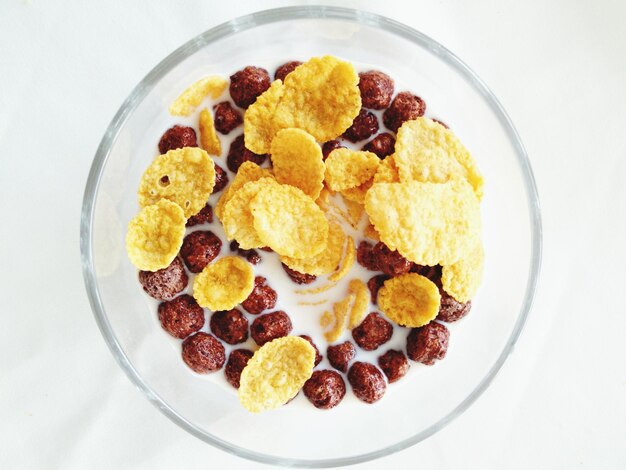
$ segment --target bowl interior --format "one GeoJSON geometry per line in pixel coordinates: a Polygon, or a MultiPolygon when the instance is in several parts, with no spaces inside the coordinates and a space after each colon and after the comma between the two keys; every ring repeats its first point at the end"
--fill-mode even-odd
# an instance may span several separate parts
{"type": "Polygon", "coordinates": [[[538,212],[533,183],[521,145],[494,98],[455,58],[435,42],[396,23],[368,14],[326,8],[317,10],[305,9],[253,15],[214,29],[190,42],[158,66],[131,96],[105,136],[87,187],[83,225],[83,254],[87,284],[97,318],[110,346],[127,373],[168,416],[202,439],[246,457],[279,463],[302,465],[313,463],[328,465],[355,462],[396,450],[427,437],[465,409],[487,385],[514,344],[531,302],[538,265],[538,212]],[[126,225],[138,210],[136,192],[141,174],[155,155],[159,135],[173,123],[166,109],[182,88],[205,74],[230,74],[248,64],[272,67],[281,61],[330,54],[391,72],[401,86],[418,94],[426,101],[429,115],[447,122],[471,151],[485,177],[485,195],[482,203],[483,237],[486,254],[485,277],[470,316],[452,325],[448,356],[432,368],[413,363],[414,376],[389,386],[385,398],[372,406],[353,401],[326,412],[307,406],[286,406],[274,412],[254,416],[241,408],[234,393],[189,372],[179,356],[180,343],[173,343],[157,325],[153,303],[148,302],[137,281],[137,272],[126,258],[124,242],[126,225]]]}

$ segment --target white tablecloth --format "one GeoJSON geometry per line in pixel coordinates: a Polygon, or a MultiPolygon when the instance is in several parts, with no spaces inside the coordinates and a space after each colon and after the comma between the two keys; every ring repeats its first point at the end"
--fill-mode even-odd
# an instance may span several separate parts
{"type": "MultiPolygon", "coordinates": [[[[536,304],[519,344],[495,382],[468,412],[430,439],[386,459],[365,464],[361,468],[516,469],[626,469],[626,309],[624,305],[626,248],[626,3],[620,0],[595,2],[551,1],[410,2],[386,1],[326,2],[375,11],[403,21],[440,41],[474,68],[504,104],[526,144],[538,182],[544,218],[545,244],[542,278],[536,304]]],[[[110,1],[0,1],[0,325],[0,468],[100,469],[257,468],[253,464],[220,451],[185,433],[156,410],[126,378],[105,345],[93,319],[83,286],[79,257],[79,216],[85,180],[96,148],[109,121],[132,87],[162,58],[185,41],[216,24],[254,10],[300,3],[292,1],[110,1]]]]}

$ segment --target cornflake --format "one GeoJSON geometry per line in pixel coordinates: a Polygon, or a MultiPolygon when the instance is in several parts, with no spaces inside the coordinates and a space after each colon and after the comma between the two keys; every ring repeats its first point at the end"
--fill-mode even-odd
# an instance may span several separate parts
{"type": "Polygon", "coordinates": [[[230,310],[247,298],[254,288],[254,273],[251,265],[240,257],[232,256],[226,256],[207,266],[196,276],[193,287],[193,295],[200,306],[216,311],[230,310]]]}
{"type": "Polygon", "coordinates": [[[427,278],[415,273],[409,273],[394,277],[385,281],[383,286],[378,292],[377,303],[382,312],[390,319],[399,325],[410,327],[420,327],[427,324],[437,316],[440,305],[440,294],[436,285],[427,278]]]}
{"type": "Polygon", "coordinates": [[[214,99],[218,98],[228,86],[228,80],[219,76],[209,76],[195,82],[182,92],[180,96],[171,104],[169,111],[171,115],[180,116],[187,116],[191,115],[206,96],[209,96],[214,99]]]}

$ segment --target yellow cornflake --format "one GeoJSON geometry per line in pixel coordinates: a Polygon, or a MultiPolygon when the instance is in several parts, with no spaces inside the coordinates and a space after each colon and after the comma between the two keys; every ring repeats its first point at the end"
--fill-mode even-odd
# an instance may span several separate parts
{"type": "MultiPolygon", "coordinates": [[[[349,293],[348,296],[341,301],[334,304],[333,307],[334,324],[331,330],[324,333],[326,340],[330,343],[337,341],[346,329],[346,322],[351,306],[354,302],[356,297],[354,293],[349,293]]],[[[327,322],[322,317],[320,320],[320,324],[327,322]]]]}
{"type": "Polygon", "coordinates": [[[271,158],[275,177],[278,182],[295,186],[314,199],[318,198],[323,187],[324,174],[325,168],[320,147],[311,135],[300,129],[289,128],[277,132],[271,144],[271,158]]]}
{"type": "Polygon", "coordinates": [[[325,299],[321,299],[323,300],[308,302],[302,301],[298,302],[298,305],[307,306],[316,306],[321,305],[327,302],[329,300],[325,299]]]}
{"type": "Polygon", "coordinates": [[[336,284],[335,282],[331,282],[316,288],[297,290],[295,290],[296,293],[301,295],[312,294],[316,294],[324,292],[334,287],[336,284]]]}
{"type": "Polygon", "coordinates": [[[278,129],[274,121],[274,116],[280,100],[284,92],[284,88],[283,83],[279,80],[275,80],[265,92],[258,96],[255,102],[247,108],[244,114],[244,133],[245,147],[251,151],[258,154],[265,154],[270,152],[271,148],[271,143],[278,129]]]}
{"type": "Polygon", "coordinates": [[[312,374],[316,354],[315,350],[307,340],[296,336],[281,337],[265,344],[254,353],[241,373],[240,384],[238,395],[240,403],[250,412],[257,413],[278,408],[286,403],[295,396],[312,374]]]}
{"type": "Polygon", "coordinates": [[[226,256],[208,265],[196,276],[193,287],[193,295],[200,306],[208,308],[214,311],[230,310],[247,298],[254,288],[254,272],[251,265],[242,258],[235,256],[226,256]]]}
{"type": "Polygon", "coordinates": [[[284,85],[280,80],[275,80],[270,87],[249,107],[244,116],[244,130],[246,147],[255,153],[262,154],[269,152],[272,139],[279,130],[289,128],[299,128],[312,135],[317,142],[324,142],[338,137],[350,126],[362,107],[358,85],[359,78],[352,64],[330,56],[312,58],[287,75],[284,85]]]}
{"type": "Polygon", "coordinates": [[[483,192],[483,179],[472,156],[453,132],[428,118],[421,117],[414,120],[406,121],[398,130],[395,150],[395,160],[401,181],[405,182],[414,180],[424,182],[442,183],[458,179],[464,179],[472,186],[477,198],[481,199],[483,192]]]}
{"type": "Polygon", "coordinates": [[[351,200],[342,195],[346,209],[347,209],[348,221],[353,228],[357,228],[360,221],[364,212],[364,204],[357,202],[351,200]]]}
{"type": "Polygon", "coordinates": [[[144,207],[155,203],[162,199],[167,199],[177,204],[183,209],[186,219],[194,215],[204,208],[215,184],[215,174],[214,163],[205,150],[195,147],[186,147],[169,151],[165,154],[157,157],[146,170],[142,177],[138,193],[140,206],[144,207]]]}
{"type": "Polygon", "coordinates": [[[301,273],[316,275],[323,275],[331,273],[337,269],[341,261],[346,240],[346,236],[343,230],[339,224],[332,221],[329,225],[329,231],[327,244],[325,249],[316,256],[308,258],[297,259],[285,256],[280,257],[281,261],[290,268],[301,273]]]}
{"type": "Polygon", "coordinates": [[[370,292],[367,286],[359,279],[354,279],[350,281],[348,288],[348,292],[355,295],[355,299],[350,312],[349,324],[348,327],[353,328],[359,324],[365,316],[367,312],[367,308],[370,303],[370,292]]]}
{"type": "Polygon", "coordinates": [[[288,128],[293,127],[303,129],[313,136],[319,142],[325,142],[341,135],[351,125],[361,108],[361,99],[358,85],[359,77],[352,64],[331,56],[313,58],[298,67],[285,78],[284,93],[276,110],[275,121],[279,128],[288,128]]]}
{"type": "Polygon", "coordinates": [[[199,119],[200,139],[200,146],[211,155],[220,156],[222,151],[220,139],[217,135],[212,115],[210,111],[206,108],[201,111],[199,119]]]}
{"type": "Polygon", "coordinates": [[[149,271],[156,271],[170,265],[176,256],[182,244],[185,231],[185,225],[186,221],[183,210],[175,203],[163,199],[154,204],[143,208],[129,223],[126,238],[126,246],[128,255],[132,264],[140,270],[149,271]]]}
{"type": "Polygon", "coordinates": [[[376,183],[367,193],[365,205],[366,210],[382,242],[392,250],[396,250],[409,260],[419,264],[428,266],[453,264],[468,254],[478,241],[481,227],[479,203],[471,187],[463,179],[458,181],[440,184],[415,182],[401,183],[376,183]]]}
{"type": "Polygon", "coordinates": [[[380,159],[373,153],[365,151],[357,151],[345,148],[337,148],[330,153],[325,162],[325,181],[329,188],[334,191],[341,191],[360,186],[373,178],[380,164],[380,159]]]}
{"type": "Polygon", "coordinates": [[[440,305],[440,294],[437,286],[427,278],[415,273],[408,273],[388,279],[378,293],[377,302],[382,312],[390,319],[399,325],[410,327],[420,327],[427,324],[437,316],[440,305]]]}
{"type": "Polygon", "coordinates": [[[343,259],[342,264],[339,270],[328,277],[329,281],[335,283],[342,279],[350,271],[353,266],[356,259],[356,249],[354,240],[352,237],[348,237],[346,251],[345,255],[343,259]]]}
{"type": "Polygon", "coordinates": [[[366,195],[368,190],[372,187],[373,183],[373,179],[370,179],[361,185],[353,188],[349,188],[341,191],[342,196],[347,199],[356,203],[360,204],[364,204],[366,195]]]}
{"type": "Polygon", "coordinates": [[[484,260],[484,252],[482,244],[479,241],[469,254],[452,265],[442,267],[442,285],[444,290],[458,301],[463,303],[469,301],[475,294],[482,280],[484,260]]]}
{"type": "Polygon", "coordinates": [[[223,208],[233,195],[247,183],[255,181],[265,177],[272,177],[271,171],[260,167],[255,163],[246,160],[240,167],[233,181],[224,191],[215,208],[215,212],[220,221],[222,217],[223,208]]]}
{"type": "Polygon", "coordinates": [[[265,177],[253,182],[249,182],[235,192],[224,207],[221,219],[226,236],[230,240],[236,239],[241,249],[249,249],[258,248],[264,246],[259,237],[254,226],[254,219],[250,207],[250,202],[264,185],[277,184],[273,178],[269,177],[265,177]]]}
{"type": "Polygon", "coordinates": [[[264,246],[268,246],[280,255],[295,258],[309,258],[317,255],[325,249],[327,245],[329,228],[327,219],[322,211],[315,203],[313,199],[306,195],[299,189],[288,185],[275,184],[263,186],[251,201],[250,208],[254,218],[254,226],[264,246]]]}
{"type": "Polygon", "coordinates": [[[188,116],[192,114],[205,97],[209,96],[214,99],[218,98],[224,91],[228,85],[228,80],[219,76],[209,76],[199,80],[184,90],[182,94],[171,104],[169,111],[171,115],[180,116],[188,116]]]}
{"type": "Polygon", "coordinates": [[[366,237],[377,242],[380,241],[380,237],[374,226],[370,223],[367,223],[369,224],[365,227],[364,232],[365,237],[366,237]]]}
{"type": "Polygon", "coordinates": [[[398,172],[397,166],[395,162],[395,155],[393,154],[386,157],[381,163],[378,168],[373,180],[374,183],[395,183],[400,182],[400,178],[398,172]]]}

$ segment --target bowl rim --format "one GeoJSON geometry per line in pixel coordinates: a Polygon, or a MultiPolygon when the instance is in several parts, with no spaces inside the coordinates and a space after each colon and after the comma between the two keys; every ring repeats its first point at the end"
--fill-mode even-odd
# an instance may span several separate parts
{"type": "Polygon", "coordinates": [[[450,51],[427,35],[399,22],[377,14],[349,8],[314,5],[285,7],[259,11],[236,18],[209,29],[185,43],[157,64],[135,87],[112,119],[98,147],[87,179],[82,206],[80,229],[81,262],[85,285],[96,322],[111,352],[132,383],[144,393],[150,402],[172,421],[196,437],[224,451],[256,462],[302,468],[346,466],[380,458],[407,448],[431,436],[464,412],[488,387],[512,351],[523,329],[532,306],[539,278],[542,254],[542,230],[539,200],[535,180],[526,151],[516,130],[502,105],[486,85],[469,67],[450,51]],[[176,65],[210,43],[242,31],[266,24],[298,19],[320,19],[343,20],[378,28],[401,37],[424,48],[445,62],[466,79],[475,90],[480,93],[500,122],[514,148],[523,178],[529,209],[531,232],[531,260],[524,300],[511,334],[499,356],[486,375],[470,394],[445,416],[429,427],[395,444],[375,451],[353,456],[330,459],[292,459],[251,451],[211,435],[185,419],[156,394],[144,381],[125,354],[107,318],[98,287],[93,266],[92,229],[96,197],[101,177],[110,153],[111,147],[129,116],[158,81],[176,65]]]}

